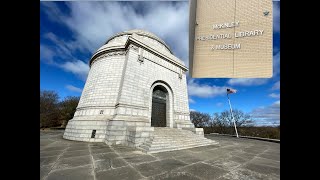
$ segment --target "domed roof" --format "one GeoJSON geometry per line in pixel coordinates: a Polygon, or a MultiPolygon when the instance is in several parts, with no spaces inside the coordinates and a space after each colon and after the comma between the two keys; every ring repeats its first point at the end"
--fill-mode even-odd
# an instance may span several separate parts
{"type": "Polygon", "coordinates": [[[172,52],[168,45],[161,39],[154,34],[150,32],[144,30],[138,29],[132,29],[134,30],[130,30],[122,32],[116,34],[110,38],[109,38],[105,44],[106,44],[111,40],[119,36],[126,35],[132,35],[134,33],[139,35],[148,37],[152,39],[156,40],[162,44],[172,53],[172,52]]]}

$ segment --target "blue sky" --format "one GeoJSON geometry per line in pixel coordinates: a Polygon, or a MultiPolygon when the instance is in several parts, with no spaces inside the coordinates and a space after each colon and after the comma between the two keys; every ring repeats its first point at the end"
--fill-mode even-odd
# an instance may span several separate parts
{"type": "MultiPolygon", "coordinates": [[[[58,92],[61,99],[67,96],[80,96],[89,70],[88,62],[91,56],[109,37],[118,32],[133,29],[144,29],[153,33],[164,40],[171,48],[174,54],[188,65],[188,20],[189,12],[188,1],[135,2],[48,2],[40,2],[40,89],[53,90],[58,92]]],[[[276,0],[273,4],[274,21],[273,47],[274,74],[272,78],[256,79],[258,78],[244,79],[210,78],[202,79],[193,79],[187,76],[190,109],[208,113],[220,112],[229,108],[225,90],[226,86],[239,90],[236,94],[231,94],[231,101],[234,109],[239,109],[251,114],[257,125],[271,125],[280,123],[280,6],[280,2],[276,0]]]]}

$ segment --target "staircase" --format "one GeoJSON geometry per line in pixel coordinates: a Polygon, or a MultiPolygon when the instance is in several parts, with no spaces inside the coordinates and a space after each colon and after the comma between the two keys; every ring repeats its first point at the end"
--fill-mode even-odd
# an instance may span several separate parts
{"type": "Polygon", "coordinates": [[[167,151],[171,151],[192,148],[201,146],[214,145],[219,143],[217,142],[203,137],[203,135],[197,135],[192,132],[192,131],[173,128],[163,127],[155,127],[154,130],[154,137],[150,138],[150,140],[148,140],[138,147],[144,152],[149,153],[155,153],[167,151]]]}

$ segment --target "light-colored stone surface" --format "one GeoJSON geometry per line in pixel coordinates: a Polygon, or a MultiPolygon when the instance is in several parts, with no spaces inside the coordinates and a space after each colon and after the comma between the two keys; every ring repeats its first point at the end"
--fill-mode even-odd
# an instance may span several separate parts
{"type": "Polygon", "coordinates": [[[154,136],[139,146],[139,148],[148,153],[154,153],[170,151],[185,149],[196,147],[212,145],[216,145],[219,143],[215,141],[203,137],[203,129],[201,128],[193,128],[196,129],[201,129],[200,133],[198,132],[195,133],[189,130],[178,129],[174,128],[160,127],[155,127],[154,130],[154,136]]]}
{"type": "Polygon", "coordinates": [[[154,154],[146,154],[134,148],[118,145],[109,146],[104,143],[80,142],[67,140],[62,138],[63,131],[40,131],[40,180],[63,179],[73,180],[84,179],[96,180],[103,179],[178,179],[184,180],[189,179],[231,180],[236,179],[250,180],[259,179],[280,179],[280,144],[258,140],[242,139],[232,137],[209,135],[204,135],[209,139],[213,139],[219,141],[219,145],[213,145],[168,152],[162,152],[154,154]]]}
{"type": "Polygon", "coordinates": [[[121,144],[136,147],[153,137],[153,130],[151,127],[152,94],[155,87],[160,86],[166,90],[166,126],[172,128],[187,128],[196,134],[201,134],[201,131],[195,129],[190,120],[186,76],[187,68],[182,61],[173,55],[169,47],[159,38],[152,33],[141,30],[131,30],[119,33],[109,39],[106,44],[97,50],[92,57],[90,61],[90,70],[80,100],[73,118],[68,123],[63,137],[70,140],[96,142],[105,142],[110,145],[115,144],[121,144]],[[91,137],[93,130],[96,130],[95,137],[91,137]]]}

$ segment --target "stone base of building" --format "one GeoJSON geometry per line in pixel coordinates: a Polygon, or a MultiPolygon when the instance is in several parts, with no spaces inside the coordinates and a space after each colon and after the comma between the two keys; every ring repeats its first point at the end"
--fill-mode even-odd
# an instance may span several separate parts
{"type": "Polygon", "coordinates": [[[136,147],[138,146],[153,136],[154,129],[150,123],[143,122],[137,121],[111,120],[75,120],[73,119],[68,122],[63,137],[65,139],[78,141],[93,142],[104,142],[109,145],[113,145],[118,144],[126,145],[132,147],[136,147]],[[95,129],[95,135],[93,138],[92,135],[95,129]]]}
{"type": "Polygon", "coordinates": [[[180,129],[192,131],[193,133],[197,135],[204,136],[204,132],[203,128],[182,128],[180,129]]]}
{"type": "Polygon", "coordinates": [[[153,136],[153,133],[154,129],[149,123],[137,121],[128,121],[116,120],[112,120],[110,121],[109,121],[106,134],[105,143],[109,145],[120,144],[126,145],[132,147],[136,147],[138,146],[153,136]]]}
{"type": "MultiPolygon", "coordinates": [[[[77,120],[73,119],[68,122],[63,138],[66,139],[78,141],[93,142],[104,142],[109,145],[113,145],[120,144],[132,147],[138,147],[144,143],[148,141],[154,137],[154,129],[149,122],[137,121],[115,120],[77,120]],[[94,137],[92,136],[95,129],[94,137]]],[[[181,122],[176,124],[174,128],[177,129],[182,129],[191,131],[195,134],[203,136],[203,128],[194,128],[194,125],[191,123],[185,122],[181,122]]]]}
{"type": "Polygon", "coordinates": [[[94,142],[104,142],[106,135],[106,131],[108,123],[108,120],[70,120],[67,125],[63,136],[64,139],[79,141],[94,142]],[[97,130],[95,132],[95,137],[91,139],[93,130],[97,130]]]}
{"type": "Polygon", "coordinates": [[[190,129],[194,128],[194,124],[189,121],[181,120],[175,120],[175,126],[173,127],[180,129],[190,129]]]}
{"type": "Polygon", "coordinates": [[[143,152],[150,153],[155,153],[168,151],[172,151],[186,149],[203,146],[213,145],[217,145],[219,143],[218,142],[205,138],[201,132],[203,132],[203,128],[193,128],[183,129],[163,127],[155,127],[154,130],[154,136],[138,147],[138,149],[142,150],[143,152]]]}

